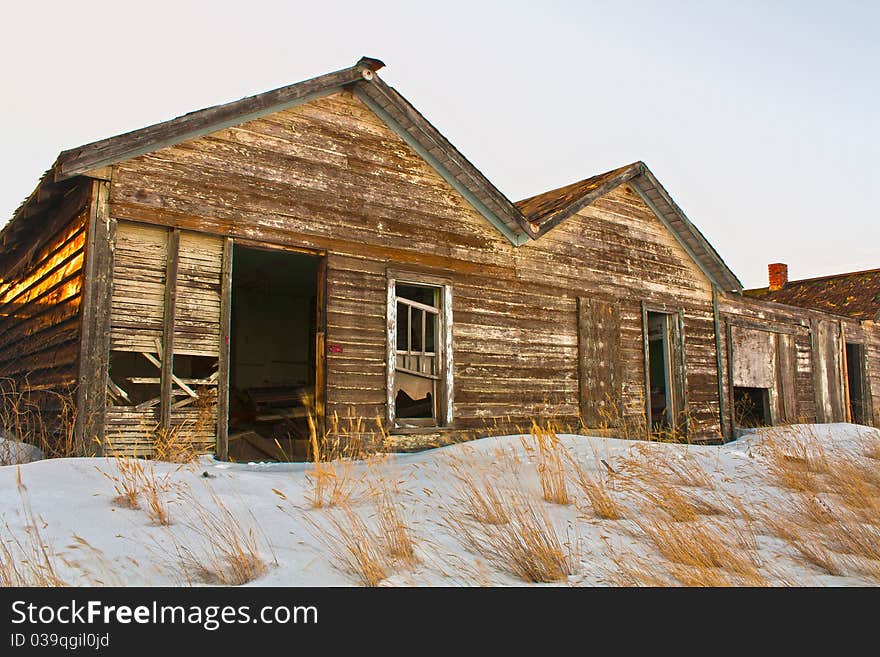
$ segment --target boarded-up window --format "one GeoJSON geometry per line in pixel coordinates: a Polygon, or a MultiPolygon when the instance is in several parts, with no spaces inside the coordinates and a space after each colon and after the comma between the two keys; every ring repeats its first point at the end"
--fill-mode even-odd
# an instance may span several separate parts
{"type": "MultiPolygon", "coordinates": [[[[779,417],[779,387],[777,383],[777,345],[776,334],[768,330],[738,326],[731,326],[732,377],[734,389],[739,388],[751,390],[765,390],[767,401],[767,416],[764,422],[775,425],[779,417]]],[[[741,418],[749,415],[749,409],[734,407],[734,417],[741,418]]],[[[751,402],[757,393],[751,393],[740,398],[751,402]]],[[[738,399],[734,396],[734,406],[738,399]]]]}
{"type": "Polygon", "coordinates": [[[837,321],[817,320],[812,323],[813,339],[813,366],[814,384],[817,406],[817,414],[819,422],[841,422],[846,420],[844,383],[841,356],[840,329],[837,321]]]}
{"type": "Polygon", "coordinates": [[[223,238],[180,231],[179,237],[166,228],[120,221],[116,233],[111,309],[110,364],[108,384],[105,439],[111,451],[150,455],[163,420],[201,450],[211,449],[215,442],[220,331],[220,275],[222,264],[223,238]],[[163,402],[163,388],[171,394],[163,402]],[[172,321],[166,321],[166,309],[174,309],[168,316],[172,321]],[[165,376],[170,380],[165,388],[162,384],[165,376]]]}
{"type": "Polygon", "coordinates": [[[797,355],[794,335],[787,333],[776,333],[777,370],[778,378],[781,389],[779,393],[779,401],[780,405],[779,422],[794,423],[798,418],[796,380],[797,382],[797,355]]]}
{"type": "Polygon", "coordinates": [[[578,300],[578,342],[580,409],[582,421],[589,427],[619,426],[622,413],[620,387],[620,376],[617,366],[620,361],[620,327],[619,312],[613,304],[581,296],[578,300]]]}
{"type": "Polygon", "coordinates": [[[180,233],[176,286],[173,350],[172,407],[170,418],[171,426],[200,450],[212,449],[215,440],[220,342],[220,320],[221,276],[223,253],[223,238],[184,231],[180,233]]]}

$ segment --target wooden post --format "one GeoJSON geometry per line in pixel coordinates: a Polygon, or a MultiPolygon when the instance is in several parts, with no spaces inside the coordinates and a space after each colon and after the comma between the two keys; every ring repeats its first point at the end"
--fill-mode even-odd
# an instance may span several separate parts
{"type": "Polygon", "coordinates": [[[233,240],[230,236],[224,239],[221,274],[220,335],[218,369],[217,428],[215,450],[215,457],[220,460],[228,460],[229,383],[232,291],[233,247],[233,240]]]}
{"type": "Polygon", "coordinates": [[[316,430],[320,437],[324,435],[326,429],[325,422],[326,408],[326,325],[327,275],[327,257],[323,256],[319,258],[316,298],[316,307],[315,382],[314,406],[316,430]]]}
{"type": "Polygon", "coordinates": [[[732,325],[729,319],[726,322],[727,362],[728,382],[730,394],[730,418],[731,438],[737,438],[736,432],[737,422],[737,411],[734,391],[735,387],[734,358],[734,345],[732,329],[732,325]]]}
{"type": "Polygon", "coordinates": [[[652,419],[651,396],[650,373],[649,345],[649,338],[648,315],[646,306],[643,301],[641,306],[643,337],[643,356],[645,391],[646,432],[646,439],[650,439],[652,430],[652,419]]]}
{"type": "Polygon", "coordinates": [[[841,380],[842,390],[844,394],[844,418],[846,422],[852,423],[851,402],[851,394],[849,388],[848,365],[846,351],[845,327],[842,319],[839,324],[840,360],[841,365],[840,369],[841,373],[841,380]]]}
{"type": "Polygon", "coordinates": [[[719,418],[722,440],[726,440],[731,437],[728,433],[726,419],[726,406],[725,401],[723,367],[721,333],[718,300],[718,288],[714,286],[712,295],[713,303],[713,313],[716,356],[716,365],[719,411],[719,418]]]}
{"type": "Polygon", "coordinates": [[[174,351],[174,324],[176,308],[177,278],[179,255],[180,229],[175,228],[168,234],[165,286],[163,337],[161,360],[160,391],[160,429],[167,431],[171,428],[173,357],[174,351]]]}
{"type": "Polygon", "coordinates": [[[81,331],[76,399],[77,415],[75,425],[75,438],[78,444],[78,452],[85,455],[104,453],[104,433],[110,342],[110,321],[113,261],[113,244],[115,240],[115,222],[109,217],[109,181],[92,179],[90,208],[87,224],[85,263],[83,278],[83,296],[81,312],[81,331]]]}
{"type": "Polygon", "coordinates": [[[674,419],[674,429],[676,433],[684,433],[685,437],[690,436],[690,420],[688,402],[686,346],[685,337],[684,310],[680,309],[674,317],[676,328],[673,335],[674,347],[678,352],[678,358],[675,366],[678,373],[679,382],[676,386],[676,394],[677,398],[674,419]]]}

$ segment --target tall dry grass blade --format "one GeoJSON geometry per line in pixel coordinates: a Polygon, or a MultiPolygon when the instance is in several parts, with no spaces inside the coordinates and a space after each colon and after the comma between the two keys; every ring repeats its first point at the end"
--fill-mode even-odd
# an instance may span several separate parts
{"type": "Polygon", "coordinates": [[[209,502],[205,504],[199,496],[188,490],[180,495],[181,504],[182,524],[190,530],[195,538],[187,538],[185,543],[173,530],[169,531],[177,558],[180,574],[189,582],[235,586],[247,583],[262,576],[268,569],[269,563],[263,555],[264,549],[268,551],[268,542],[258,529],[259,525],[252,513],[250,526],[243,523],[238,514],[233,512],[213,489],[209,488],[209,502]]]}
{"type": "Polygon", "coordinates": [[[608,482],[608,476],[604,475],[601,471],[594,473],[588,471],[573,456],[569,455],[569,462],[572,468],[572,480],[576,487],[581,491],[588,502],[594,516],[601,519],[610,520],[621,520],[624,516],[624,506],[618,500],[608,482]]]}
{"type": "Polygon", "coordinates": [[[555,430],[548,425],[542,426],[533,420],[530,433],[536,447],[537,465],[538,473],[544,499],[549,502],[562,505],[572,504],[567,485],[568,478],[565,467],[566,451],[562,445],[555,430]]]}
{"type": "Polygon", "coordinates": [[[343,572],[355,576],[363,586],[376,586],[389,576],[391,569],[389,557],[384,549],[385,545],[382,535],[370,527],[347,503],[317,518],[310,515],[305,515],[305,520],[312,532],[326,547],[335,566],[343,572]]]}
{"type": "Polygon", "coordinates": [[[504,524],[487,524],[474,521],[471,517],[454,513],[447,516],[446,523],[472,551],[483,556],[497,567],[509,572],[527,582],[558,582],[575,573],[579,562],[579,539],[575,536],[561,537],[540,501],[532,499],[529,493],[519,488],[509,489],[505,496],[509,521],[504,524]]]}

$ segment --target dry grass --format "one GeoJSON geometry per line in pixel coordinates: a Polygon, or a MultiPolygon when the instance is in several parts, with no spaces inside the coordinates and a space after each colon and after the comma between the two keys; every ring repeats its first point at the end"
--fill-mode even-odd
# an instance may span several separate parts
{"type": "Polygon", "coordinates": [[[880,460],[880,431],[871,431],[862,433],[863,454],[869,458],[875,460],[880,460]]]}
{"type": "Polygon", "coordinates": [[[714,488],[713,482],[703,467],[692,458],[684,458],[678,459],[673,457],[665,460],[665,466],[671,473],[679,483],[685,486],[710,489],[714,488]]]}
{"type": "Polygon", "coordinates": [[[696,521],[684,522],[671,520],[652,509],[644,508],[642,514],[635,523],[655,546],[659,554],[672,563],[673,573],[684,585],[691,586],[702,580],[713,586],[725,581],[735,584],[752,586],[765,585],[767,581],[758,569],[759,563],[757,555],[742,542],[741,531],[732,531],[729,523],[705,518],[696,521]]]}
{"type": "Polygon", "coordinates": [[[143,488],[146,476],[144,470],[143,461],[137,458],[118,455],[112,457],[115,468],[117,474],[112,474],[96,467],[113,485],[116,495],[114,502],[123,507],[134,509],[140,508],[139,496],[143,488]]]}
{"type": "Polygon", "coordinates": [[[522,463],[513,450],[498,447],[495,451],[492,467],[478,466],[468,459],[448,456],[443,462],[443,476],[451,476],[452,484],[450,495],[459,512],[479,523],[490,524],[504,524],[510,521],[506,493],[511,481],[515,481],[522,463]]]}
{"type": "Polygon", "coordinates": [[[863,432],[855,452],[840,448],[830,452],[822,448],[812,431],[801,428],[796,435],[784,441],[772,435],[769,445],[770,473],[789,496],[778,508],[763,511],[760,516],[765,528],[790,544],[801,561],[834,576],[864,576],[880,583],[880,476],[875,468],[863,462],[864,454],[870,450],[871,433],[863,432]],[[802,438],[803,444],[795,444],[802,438]]]}
{"type": "Polygon", "coordinates": [[[353,463],[331,447],[323,440],[319,440],[314,421],[310,416],[309,421],[313,468],[305,474],[310,487],[306,497],[311,506],[318,508],[347,505],[353,502],[358,495],[358,489],[361,479],[355,476],[353,463]]]}
{"type": "Polygon", "coordinates": [[[666,573],[658,569],[656,564],[636,555],[630,550],[623,550],[619,548],[611,549],[610,556],[615,566],[614,570],[611,574],[612,583],[617,586],[630,587],[667,587],[675,585],[676,580],[666,573]]]}
{"type": "Polygon", "coordinates": [[[722,516],[728,514],[728,510],[719,504],[690,492],[685,492],[669,482],[662,479],[658,479],[647,485],[642,485],[638,493],[642,498],[671,520],[677,522],[689,522],[697,520],[702,516],[722,516]]]}
{"type": "Polygon", "coordinates": [[[675,522],[688,522],[698,520],[701,516],[730,515],[730,509],[720,500],[711,480],[702,468],[694,463],[687,465],[675,454],[671,454],[664,450],[657,450],[646,444],[641,444],[633,450],[634,454],[622,460],[618,477],[622,489],[652,511],[657,511],[675,522]],[[699,491],[681,489],[683,485],[693,489],[695,483],[699,484],[699,491]]]}
{"type": "Polygon", "coordinates": [[[533,499],[530,493],[520,488],[512,488],[505,493],[505,497],[509,522],[502,524],[490,524],[475,522],[470,516],[453,514],[446,518],[447,524],[466,546],[500,569],[509,572],[527,582],[558,582],[575,573],[579,562],[579,540],[575,537],[561,537],[541,501],[533,499]]]}
{"type": "Polygon", "coordinates": [[[389,460],[382,459],[372,463],[372,470],[376,473],[370,487],[376,511],[378,530],[385,553],[397,564],[413,566],[417,561],[414,536],[406,520],[406,514],[400,487],[400,481],[389,460]]]}
{"type": "Polygon", "coordinates": [[[145,511],[155,525],[166,526],[171,524],[171,515],[167,495],[171,487],[170,476],[166,475],[161,477],[156,474],[154,466],[150,464],[149,468],[144,468],[142,490],[146,503],[145,511]]]}
{"type": "Polygon", "coordinates": [[[554,428],[549,424],[539,424],[533,420],[530,432],[532,443],[530,444],[524,440],[524,447],[535,454],[537,458],[537,469],[544,500],[556,504],[567,505],[572,503],[567,486],[568,477],[565,466],[567,452],[561,444],[554,428]]]}
{"type": "Polygon", "coordinates": [[[29,388],[26,378],[22,381],[6,377],[0,379],[0,434],[8,439],[36,446],[42,450],[46,458],[61,458],[75,456],[86,452],[85,446],[76,443],[74,429],[76,421],[76,413],[73,392],[67,393],[29,388]]]}
{"type": "Polygon", "coordinates": [[[373,457],[368,462],[370,478],[367,484],[367,493],[372,501],[373,519],[352,508],[347,500],[335,505],[337,508],[319,516],[308,514],[304,517],[307,525],[319,541],[324,544],[336,568],[356,578],[359,583],[365,586],[376,586],[393,573],[403,568],[410,568],[418,562],[415,536],[407,521],[400,480],[394,468],[392,457],[373,457]]]}
{"type": "Polygon", "coordinates": [[[340,570],[356,577],[363,586],[376,586],[389,576],[391,569],[391,564],[386,553],[382,534],[371,528],[349,505],[345,504],[319,520],[306,516],[306,521],[317,537],[324,543],[333,562],[340,570]]]}
{"type": "Polygon", "coordinates": [[[213,490],[209,489],[211,501],[207,505],[189,490],[181,495],[182,508],[186,515],[183,524],[195,533],[196,541],[184,545],[175,534],[171,534],[177,561],[176,567],[188,584],[199,583],[235,586],[247,583],[263,575],[270,564],[262,555],[265,539],[258,536],[256,519],[251,516],[252,526],[248,527],[241,522],[238,514],[233,512],[213,490]]]}
{"type": "Polygon", "coordinates": [[[21,501],[22,513],[25,523],[23,536],[14,532],[5,520],[0,531],[0,587],[56,587],[68,585],[59,572],[59,558],[48,546],[40,533],[39,524],[32,510],[27,493],[27,489],[22,480],[20,466],[17,472],[17,487],[21,501]]]}
{"type": "Polygon", "coordinates": [[[158,429],[154,432],[152,444],[154,459],[159,461],[183,464],[194,462],[201,455],[189,437],[191,434],[186,425],[178,425],[169,429],[158,429]]]}
{"type": "Polygon", "coordinates": [[[830,466],[828,454],[812,430],[803,429],[793,436],[786,429],[766,429],[762,446],[769,459],[769,471],[781,488],[800,493],[816,493],[823,489],[822,476],[830,473],[830,466]]]}
{"type": "Polygon", "coordinates": [[[606,520],[619,520],[625,516],[624,505],[618,500],[609,483],[610,475],[603,475],[601,471],[594,473],[588,471],[571,455],[569,461],[572,468],[572,480],[575,485],[583,494],[590,506],[595,517],[606,520]]]}

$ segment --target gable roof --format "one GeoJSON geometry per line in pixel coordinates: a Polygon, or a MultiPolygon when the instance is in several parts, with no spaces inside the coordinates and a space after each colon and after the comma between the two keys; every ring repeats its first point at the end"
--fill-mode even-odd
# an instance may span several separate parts
{"type": "Polygon", "coordinates": [[[60,184],[75,177],[224,128],[239,124],[338,92],[344,88],[352,91],[402,137],[503,234],[515,245],[528,241],[531,228],[513,204],[397,92],[380,80],[374,73],[385,65],[378,59],[363,57],[354,66],[232,102],[192,112],[170,120],[63,151],[41,179],[34,193],[23,202],[0,235],[0,246],[9,246],[21,220],[36,213],[33,204],[56,199],[62,190],[60,184]]]}
{"type": "Polygon", "coordinates": [[[535,238],[541,236],[609,192],[627,182],[661,221],[710,280],[724,291],[741,291],[743,286],[740,281],[698,229],[694,226],[645,164],[640,161],[519,201],[515,204],[536,229],[535,238]]]}
{"type": "Polygon", "coordinates": [[[236,101],[192,112],[171,120],[63,151],[42,178],[34,191],[15,212],[13,218],[0,232],[0,248],[10,251],[21,245],[35,228],[24,221],[61,198],[80,175],[98,172],[108,166],[203,135],[347,89],[353,93],[403,139],[500,232],[513,244],[518,246],[537,238],[617,186],[628,182],[666,226],[712,282],[725,291],[741,291],[742,285],[713,248],[678,207],[643,162],[637,162],[513,204],[419,112],[397,91],[383,82],[375,73],[385,65],[379,60],[363,56],[354,66],[236,101]]]}
{"type": "Polygon", "coordinates": [[[790,281],[777,291],[764,288],[744,290],[743,294],[752,297],[799,307],[810,308],[857,319],[880,321],[880,268],[864,271],[854,272],[790,281]]]}

